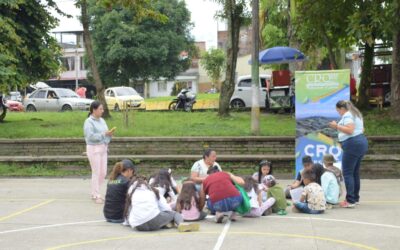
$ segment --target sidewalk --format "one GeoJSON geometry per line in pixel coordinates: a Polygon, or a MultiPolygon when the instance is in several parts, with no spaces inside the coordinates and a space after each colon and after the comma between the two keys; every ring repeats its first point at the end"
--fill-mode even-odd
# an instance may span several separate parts
{"type": "MultiPolygon", "coordinates": [[[[197,100],[193,107],[194,110],[213,109],[217,109],[219,106],[219,100],[217,99],[215,100],[197,100]]],[[[161,110],[168,110],[168,107],[171,101],[159,101],[155,102],[146,102],[146,110],[150,111],[161,110]]]]}

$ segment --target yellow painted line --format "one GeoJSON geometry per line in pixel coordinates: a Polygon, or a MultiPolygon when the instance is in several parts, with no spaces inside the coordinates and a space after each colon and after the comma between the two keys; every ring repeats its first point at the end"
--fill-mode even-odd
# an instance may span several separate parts
{"type": "MultiPolygon", "coordinates": [[[[55,247],[47,248],[47,250],[53,250],[72,247],[104,242],[111,241],[130,239],[139,238],[143,238],[157,236],[176,236],[180,235],[183,236],[187,235],[210,234],[220,234],[220,232],[194,232],[190,233],[152,233],[146,234],[130,235],[126,236],[105,238],[101,239],[85,241],[78,242],[60,245],[55,247]]],[[[245,236],[245,235],[268,236],[283,237],[292,238],[313,239],[331,242],[349,246],[358,248],[362,249],[373,250],[377,250],[377,248],[353,242],[318,236],[311,236],[296,234],[274,233],[250,232],[228,232],[227,235],[241,235],[245,236]]]]}
{"type": "Polygon", "coordinates": [[[3,217],[0,217],[0,222],[5,220],[8,219],[12,218],[19,215],[30,211],[40,207],[48,204],[54,201],[55,200],[47,200],[47,201],[40,203],[34,206],[28,208],[11,214],[3,217]]]}

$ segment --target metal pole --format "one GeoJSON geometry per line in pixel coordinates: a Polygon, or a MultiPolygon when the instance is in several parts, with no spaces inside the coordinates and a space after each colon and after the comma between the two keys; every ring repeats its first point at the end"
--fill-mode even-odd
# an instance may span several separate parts
{"type": "Polygon", "coordinates": [[[254,135],[260,135],[260,129],[259,122],[260,118],[259,95],[260,88],[259,73],[259,0],[252,0],[252,40],[253,44],[252,51],[252,59],[251,57],[252,65],[252,96],[251,121],[251,133],[254,135]]]}
{"type": "Polygon", "coordinates": [[[78,88],[78,71],[79,63],[78,52],[78,48],[76,48],[75,51],[75,90],[79,89],[78,88]]]}

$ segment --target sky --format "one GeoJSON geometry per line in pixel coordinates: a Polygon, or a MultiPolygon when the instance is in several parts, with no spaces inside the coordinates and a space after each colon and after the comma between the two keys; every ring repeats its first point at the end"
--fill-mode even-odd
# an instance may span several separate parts
{"type": "MultiPolygon", "coordinates": [[[[210,0],[185,0],[187,4],[187,7],[191,13],[191,18],[194,25],[191,32],[193,37],[194,37],[195,41],[205,41],[207,49],[213,47],[217,47],[217,30],[224,30],[226,25],[222,22],[217,22],[214,16],[215,14],[220,8],[218,4],[210,0]]],[[[57,16],[60,21],[59,26],[52,31],[71,31],[82,30],[82,27],[77,17],[81,11],[74,6],[75,0],[56,0],[59,8],[66,13],[74,17],[73,18],[69,18],[58,16],[54,11],[53,13],[57,16]]]]}

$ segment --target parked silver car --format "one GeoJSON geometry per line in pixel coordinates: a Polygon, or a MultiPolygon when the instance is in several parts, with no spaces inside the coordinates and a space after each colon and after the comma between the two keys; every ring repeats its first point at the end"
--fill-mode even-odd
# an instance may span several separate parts
{"type": "Polygon", "coordinates": [[[80,98],[76,93],[69,89],[63,88],[43,88],[41,89],[37,89],[24,100],[24,107],[27,112],[44,111],[61,111],[84,110],[89,110],[90,105],[94,100],[84,98],[80,98]]]}

